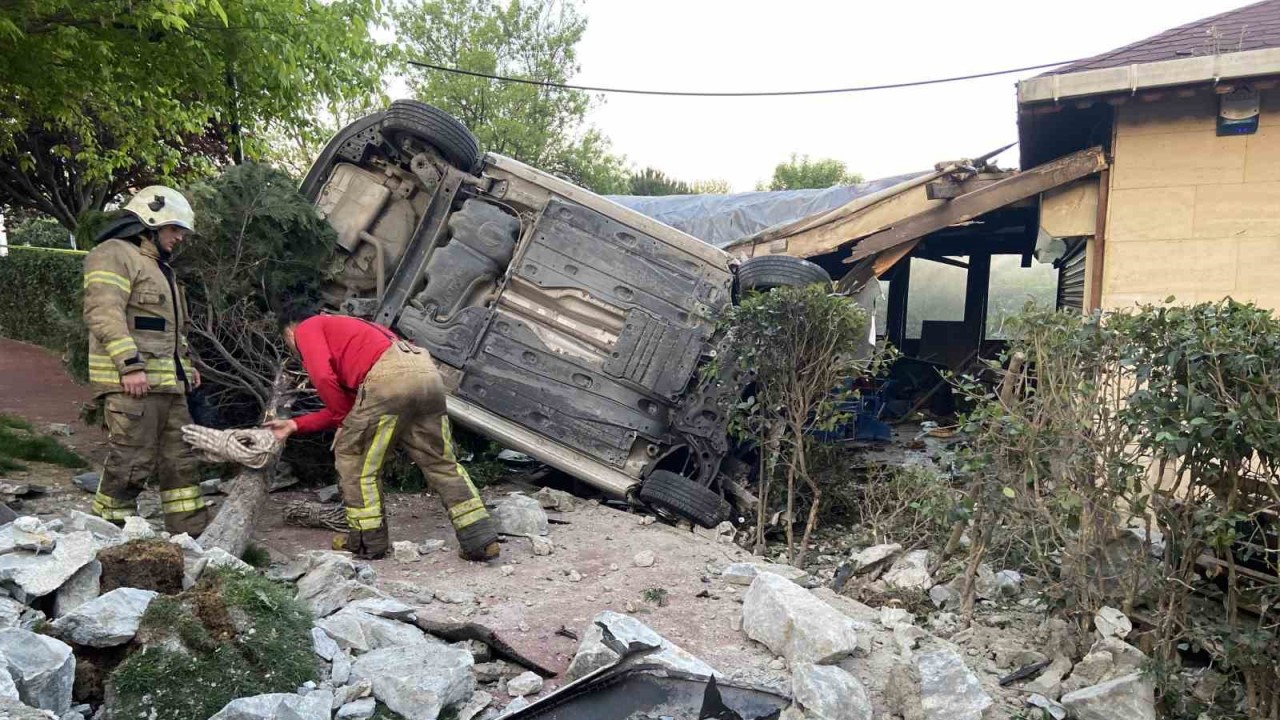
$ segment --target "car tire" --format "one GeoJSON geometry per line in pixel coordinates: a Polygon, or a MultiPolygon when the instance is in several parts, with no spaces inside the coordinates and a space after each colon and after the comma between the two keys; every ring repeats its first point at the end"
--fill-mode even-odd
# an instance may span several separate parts
{"type": "Polygon", "coordinates": [[[764,292],[780,287],[800,287],[822,283],[831,284],[831,276],[821,267],[804,259],[781,255],[772,255],[749,258],[743,261],[737,271],[739,290],[744,293],[749,291],[764,292]]]}
{"type": "Polygon", "coordinates": [[[416,138],[432,146],[453,166],[467,173],[475,173],[480,165],[480,156],[477,139],[461,122],[446,112],[427,104],[413,100],[398,100],[393,102],[384,114],[380,131],[394,149],[400,150],[406,137],[416,138]]]}
{"type": "Polygon", "coordinates": [[[729,518],[732,507],[721,495],[683,476],[670,471],[656,470],[641,483],[638,497],[646,504],[690,520],[705,528],[712,528],[729,518]]]}

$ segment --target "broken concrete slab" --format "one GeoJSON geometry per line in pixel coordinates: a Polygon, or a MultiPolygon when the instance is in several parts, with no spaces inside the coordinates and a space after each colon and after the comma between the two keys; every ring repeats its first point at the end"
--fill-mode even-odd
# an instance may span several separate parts
{"type": "Polygon", "coordinates": [[[757,575],[763,572],[770,573],[784,578],[792,582],[799,582],[807,579],[809,575],[806,571],[787,565],[768,563],[745,562],[731,564],[721,572],[721,577],[731,584],[740,585],[751,585],[757,575]]]}
{"type": "Polygon", "coordinates": [[[934,585],[928,570],[930,554],[928,550],[917,550],[907,553],[898,559],[885,574],[882,579],[889,588],[899,590],[913,590],[926,591],[934,585]]]}
{"type": "Polygon", "coordinates": [[[60,715],[70,709],[75,672],[75,659],[70,646],[54,638],[18,629],[0,630],[0,660],[5,663],[23,702],[33,707],[53,712],[60,715]]]}
{"type": "Polygon", "coordinates": [[[233,700],[217,713],[208,720],[329,720],[331,716],[332,694],[327,691],[317,691],[304,696],[291,693],[274,693],[233,700]]]}
{"type": "Polygon", "coordinates": [[[59,618],[100,595],[100,582],[102,570],[102,566],[99,561],[93,560],[74,574],[65,584],[56,591],[54,607],[54,617],[59,618]]]}
{"type": "Polygon", "coordinates": [[[818,665],[807,663],[797,663],[792,668],[792,692],[794,698],[810,716],[823,720],[870,720],[873,716],[873,706],[865,688],[854,676],[838,666],[818,665]]]}
{"type": "Polygon", "coordinates": [[[414,645],[373,650],[357,659],[352,667],[352,676],[359,680],[369,680],[372,684],[374,697],[407,720],[435,720],[444,709],[469,701],[475,689],[475,680],[471,672],[472,658],[468,652],[445,645],[414,645]]]}
{"type": "Polygon", "coordinates": [[[117,646],[130,641],[136,634],[143,615],[157,594],[153,591],[130,588],[119,588],[84,603],[53,623],[53,628],[60,636],[76,645],[100,648],[117,646]]]}
{"type": "Polygon", "coordinates": [[[743,629],[747,636],[762,643],[791,662],[831,663],[858,651],[858,637],[853,621],[796,584],[776,574],[761,572],[755,579],[744,596],[743,615],[743,629]]]}
{"type": "Polygon", "coordinates": [[[0,556],[0,580],[4,585],[18,589],[27,597],[42,597],[55,591],[80,569],[91,562],[100,546],[90,532],[80,531],[60,536],[54,552],[46,554],[34,554],[18,551],[0,556]]]}
{"type": "Polygon", "coordinates": [[[345,608],[340,611],[317,622],[317,626],[324,630],[341,648],[359,654],[390,647],[427,645],[433,643],[423,631],[412,625],[376,616],[354,609],[345,608]]]}
{"type": "Polygon", "coordinates": [[[526,537],[548,535],[549,525],[545,511],[537,500],[522,493],[511,493],[496,502],[490,512],[496,524],[497,533],[504,535],[526,537]]]}
{"type": "Polygon", "coordinates": [[[920,701],[926,720],[981,720],[986,709],[993,704],[992,698],[983,690],[977,677],[958,654],[949,650],[938,650],[933,652],[916,654],[913,659],[920,683],[920,701]]]}
{"type": "Polygon", "coordinates": [[[1080,689],[1062,696],[1061,703],[1075,720],[1156,720],[1154,685],[1139,672],[1134,672],[1100,684],[1080,689]]]}
{"type": "Polygon", "coordinates": [[[565,673],[567,681],[575,680],[599,669],[613,665],[634,654],[644,653],[641,662],[646,666],[663,668],[701,677],[710,677],[718,674],[715,669],[665,638],[635,618],[611,611],[605,611],[598,614],[584,631],[578,650],[565,673]]]}

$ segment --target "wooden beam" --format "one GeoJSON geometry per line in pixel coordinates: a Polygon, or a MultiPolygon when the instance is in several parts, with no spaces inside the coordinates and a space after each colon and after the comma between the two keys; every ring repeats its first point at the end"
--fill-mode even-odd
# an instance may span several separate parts
{"type": "Polygon", "coordinates": [[[1090,254],[1090,291],[1086,311],[1090,312],[1100,309],[1102,304],[1104,268],[1106,241],[1107,208],[1109,199],[1109,170],[1103,170],[1099,176],[1099,193],[1094,237],[1088,241],[1087,250],[1090,254]]]}
{"type": "Polygon", "coordinates": [[[1108,165],[1104,152],[1099,146],[1066,156],[1023,172],[906,218],[888,230],[869,236],[857,245],[845,263],[852,263],[958,223],[966,222],[999,208],[1040,193],[1063,184],[1104,170],[1108,165]]]}

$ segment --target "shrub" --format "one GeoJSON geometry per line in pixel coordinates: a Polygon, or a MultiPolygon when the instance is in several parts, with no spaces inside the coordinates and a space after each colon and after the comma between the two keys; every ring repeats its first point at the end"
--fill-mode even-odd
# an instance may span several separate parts
{"type": "Polygon", "coordinates": [[[87,378],[87,340],[80,320],[83,254],[37,249],[11,247],[7,255],[0,258],[0,287],[5,289],[0,296],[0,336],[40,345],[67,355],[68,366],[74,376],[83,381],[87,378]]]}

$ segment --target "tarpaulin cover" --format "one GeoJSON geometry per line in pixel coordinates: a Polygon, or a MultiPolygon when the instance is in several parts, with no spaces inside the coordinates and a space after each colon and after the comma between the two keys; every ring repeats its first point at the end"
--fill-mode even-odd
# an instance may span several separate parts
{"type": "Polygon", "coordinates": [[[734,241],[754,234],[767,228],[837,208],[859,197],[874,193],[920,175],[913,173],[856,184],[829,188],[781,191],[764,191],[719,195],[607,196],[611,200],[718,247],[723,247],[734,241]]]}

